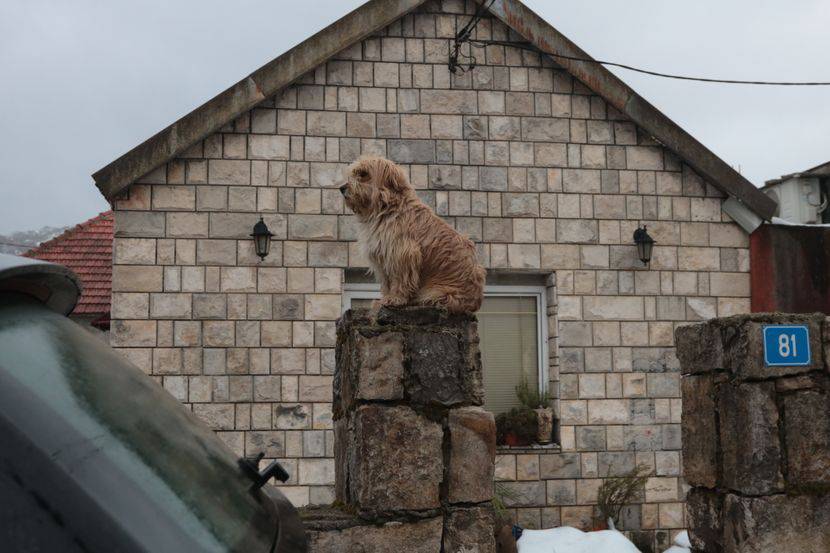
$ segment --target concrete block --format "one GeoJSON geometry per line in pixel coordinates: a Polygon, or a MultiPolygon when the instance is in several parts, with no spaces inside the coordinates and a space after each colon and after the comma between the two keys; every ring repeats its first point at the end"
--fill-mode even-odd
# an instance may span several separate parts
{"type": "Polygon", "coordinates": [[[451,503],[478,503],[492,500],[493,494],[494,465],[496,446],[496,429],[493,414],[476,407],[465,407],[450,410],[447,423],[450,453],[447,468],[447,500],[451,503]]]}
{"type": "Polygon", "coordinates": [[[747,494],[757,495],[774,493],[783,490],[784,483],[781,471],[781,454],[778,433],[779,412],[775,400],[774,384],[767,382],[760,383],[722,384],[717,389],[717,407],[720,419],[720,440],[722,452],[722,484],[731,489],[747,494]]]}
{"type": "Polygon", "coordinates": [[[688,415],[683,418],[682,431],[684,474],[686,480],[690,485],[713,488],[717,485],[718,465],[717,453],[718,449],[718,432],[716,416],[715,394],[712,375],[689,375],[682,378],[683,403],[688,415]]]}
{"type": "Polygon", "coordinates": [[[440,425],[429,421],[405,406],[363,405],[355,413],[353,450],[349,457],[350,477],[349,481],[350,495],[362,511],[385,511],[439,508],[439,486],[442,479],[441,452],[442,433],[440,425]],[[402,448],[382,437],[391,433],[399,435],[403,443],[418,443],[418,448],[402,448]],[[396,463],[387,462],[395,457],[396,463]]]}

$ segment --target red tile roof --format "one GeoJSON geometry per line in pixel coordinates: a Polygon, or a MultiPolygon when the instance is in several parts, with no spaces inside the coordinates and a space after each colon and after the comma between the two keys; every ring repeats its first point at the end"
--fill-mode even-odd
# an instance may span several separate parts
{"type": "Polygon", "coordinates": [[[82,294],[71,315],[101,315],[101,323],[105,324],[109,323],[112,281],[113,211],[106,211],[91,219],[74,227],[26,252],[24,256],[64,265],[74,271],[82,282],[82,294]]]}

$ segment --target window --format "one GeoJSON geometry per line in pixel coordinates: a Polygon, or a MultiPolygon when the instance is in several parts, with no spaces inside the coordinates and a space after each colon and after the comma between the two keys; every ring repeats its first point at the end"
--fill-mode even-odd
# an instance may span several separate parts
{"type": "MultiPolygon", "coordinates": [[[[488,285],[485,289],[485,299],[478,313],[480,342],[485,390],[485,408],[498,414],[518,405],[515,388],[524,376],[532,389],[545,388],[548,380],[546,302],[545,286],[488,285]]],[[[373,299],[380,298],[379,286],[373,283],[347,283],[343,296],[343,309],[369,307],[373,299]]]]}

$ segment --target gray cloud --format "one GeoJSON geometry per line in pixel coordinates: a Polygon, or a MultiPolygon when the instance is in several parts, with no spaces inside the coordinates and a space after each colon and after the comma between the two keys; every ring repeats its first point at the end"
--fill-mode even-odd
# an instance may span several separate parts
{"type": "MultiPolygon", "coordinates": [[[[188,1],[164,2],[6,0],[0,6],[0,121],[0,232],[41,226],[73,224],[108,208],[88,175],[252,71],[361,3],[354,0],[259,1],[188,1]]],[[[754,0],[667,2],[663,0],[571,2],[527,0],[527,4],[593,56],[659,70],[718,77],[805,80],[830,80],[830,66],[823,62],[830,47],[830,3],[823,0],[765,1],[754,0]]],[[[830,88],[771,88],[700,84],[663,80],[614,69],[623,80],[757,184],[784,173],[800,170],[830,159],[830,88]]]]}

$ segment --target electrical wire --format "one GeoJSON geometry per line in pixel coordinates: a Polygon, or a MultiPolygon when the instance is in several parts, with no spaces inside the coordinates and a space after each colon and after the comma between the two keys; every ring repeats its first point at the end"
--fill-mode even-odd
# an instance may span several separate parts
{"type": "Polygon", "coordinates": [[[606,66],[611,66],[656,77],[708,83],[750,85],[777,86],[830,86],[830,81],[774,81],[708,78],[666,73],[645,69],[622,63],[610,61],[576,57],[545,51],[529,43],[492,40],[471,39],[471,34],[494,0],[481,3],[473,16],[457,33],[449,52],[448,67],[453,74],[468,72],[477,65],[477,60],[470,47],[470,53],[461,52],[461,47],[465,43],[482,48],[492,45],[496,45],[519,48],[535,52],[540,52],[559,59],[579,62],[594,63],[606,66]],[[466,62],[461,64],[458,58],[463,58],[466,62]]]}
{"type": "Polygon", "coordinates": [[[818,81],[761,81],[755,80],[721,79],[702,77],[697,77],[666,73],[659,72],[640,68],[626,64],[604,60],[576,57],[544,51],[528,43],[488,40],[469,39],[465,41],[480,47],[495,45],[514,47],[537,52],[541,52],[555,58],[612,66],[632,71],[659,77],[683,80],[713,83],[753,85],[784,86],[830,86],[830,82],[818,81]]]}
{"type": "Polygon", "coordinates": [[[448,64],[449,69],[454,75],[459,72],[463,73],[475,67],[477,63],[476,58],[472,54],[468,55],[461,52],[461,46],[466,42],[470,42],[470,35],[491,5],[495,0],[490,0],[480,4],[475,13],[463,28],[458,31],[451,47],[450,45],[448,64]],[[459,55],[468,61],[465,69],[464,64],[459,63],[459,55]]]}

